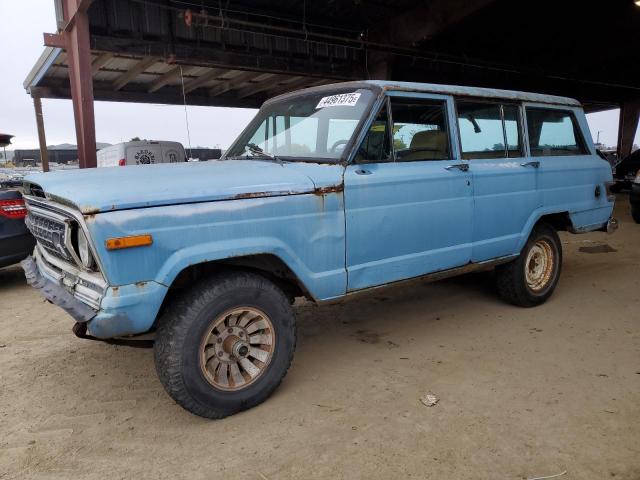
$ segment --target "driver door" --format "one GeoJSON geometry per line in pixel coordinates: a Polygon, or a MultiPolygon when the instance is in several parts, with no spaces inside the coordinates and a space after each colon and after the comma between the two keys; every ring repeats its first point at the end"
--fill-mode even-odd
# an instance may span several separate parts
{"type": "Polygon", "coordinates": [[[353,291],[465,265],[471,260],[473,199],[470,175],[467,162],[460,160],[457,146],[453,140],[456,130],[451,99],[442,95],[414,94],[408,96],[400,92],[395,95],[391,92],[370,126],[355,159],[345,169],[346,258],[348,277],[348,290],[353,291]]]}

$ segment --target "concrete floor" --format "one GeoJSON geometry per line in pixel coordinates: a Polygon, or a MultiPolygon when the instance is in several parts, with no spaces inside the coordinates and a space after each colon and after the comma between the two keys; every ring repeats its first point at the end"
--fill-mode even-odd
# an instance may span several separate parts
{"type": "Polygon", "coordinates": [[[523,479],[567,472],[561,479],[640,479],[640,226],[631,223],[626,196],[621,196],[615,213],[623,222],[617,234],[562,235],[566,260],[559,286],[548,304],[529,310],[503,304],[493,292],[491,273],[470,275],[437,283],[398,287],[335,306],[299,306],[300,339],[293,367],[278,391],[263,405],[219,422],[193,417],[173,403],[156,380],[151,351],[78,340],[70,333],[71,319],[26,286],[19,268],[0,269],[0,479],[125,478],[343,479],[402,478],[439,479],[523,479]],[[418,398],[431,392],[441,399],[435,407],[425,407],[418,398]],[[607,244],[616,252],[584,253],[579,248],[607,244]]]}

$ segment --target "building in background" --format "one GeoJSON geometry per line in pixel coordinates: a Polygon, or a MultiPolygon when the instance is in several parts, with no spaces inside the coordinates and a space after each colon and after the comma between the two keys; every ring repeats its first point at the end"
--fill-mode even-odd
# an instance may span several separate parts
{"type": "Polygon", "coordinates": [[[3,164],[7,163],[8,158],[8,154],[6,150],[6,147],[11,144],[11,138],[13,138],[13,135],[6,134],[2,133],[0,133],[0,160],[1,158],[3,164]]]}

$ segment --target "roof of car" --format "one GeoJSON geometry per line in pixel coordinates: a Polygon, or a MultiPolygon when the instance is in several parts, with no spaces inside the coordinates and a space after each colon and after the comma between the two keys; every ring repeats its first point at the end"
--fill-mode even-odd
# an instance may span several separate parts
{"type": "Polygon", "coordinates": [[[477,87],[449,85],[384,80],[365,80],[361,81],[337,83],[314,87],[287,93],[274,98],[267,102],[276,99],[280,100],[303,92],[308,93],[329,91],[338,88],[350,87],[357,88],[376,87],[382,90],[393,91],[401,91],[431,93],[482,98],[503,99],[508,100],[571,106],[580,106],[579,102],[573,98],[527,92],[477,87]]]}

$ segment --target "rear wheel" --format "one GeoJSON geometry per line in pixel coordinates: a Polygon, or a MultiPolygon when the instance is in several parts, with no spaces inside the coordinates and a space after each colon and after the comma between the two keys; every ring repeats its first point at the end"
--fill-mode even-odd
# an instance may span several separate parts
{"type": "Polygon", "coordinates": [[[532,307],[545,302],[552,294],[558,282],[560,274],[562,261],[562,254],[561,243],[555,229],[545,224],[540,224],[535,227],[520,255],[515,261],[496,267],[496,283],[498,292],[503,299],[512,304],[525,307],[532,307]]]}
{"type": "Polygon", "coordinates": [[[247,272],[230,272],[206,279],[170,306],[159,322],[155,346],[156,370],[165,389],[176,402],[191,413],[208,418],[221,418],[254,406],[265,400],[281,382],[291,363],[296,341],[296,331],[294,314],[288,299],[279,288],[262,276],[247,272]]]}

